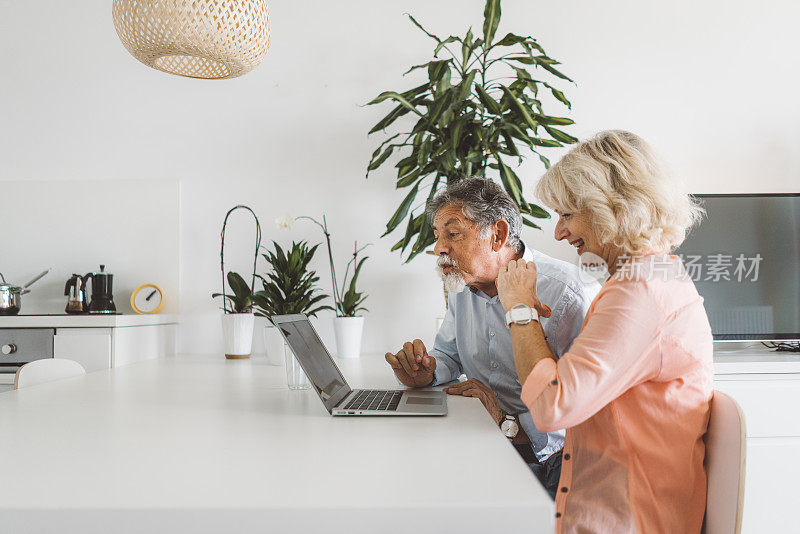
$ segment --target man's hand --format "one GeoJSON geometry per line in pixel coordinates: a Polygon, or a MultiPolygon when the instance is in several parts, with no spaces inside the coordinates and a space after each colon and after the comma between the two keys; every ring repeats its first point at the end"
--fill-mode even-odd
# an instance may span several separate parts
{"type": "Polygon", "coordinates": [[[501,268],[496,284],[500,301],[506,311],[516,304],[525,304],[536,309],[539,315],[546,318],[551,316],[551,309],[538,299],[536,287],[537,271],[534,263],[523,260],[512,260],[505,268],[501,268]]]}
{"type": "Polygon", "coordinates": [[[400,382],[409,387],[424,387],[430,385],[434,379],[434,372],[436,368],[436,360],[427,354],[426,348],[421,340],[417,339],[412,342],[406,342],[401,350],[395,354],[387,352],[385,357],[400,382]]]}
{"type": "Polygon", "coordinates": [[[500,407],[497,398],[493,391],[479,380],[473,378],[466,381],[447,387],[443,389],[447,394],[454,395],[458,395],[478,398],[498,425],[506,415],[500,407]]]}

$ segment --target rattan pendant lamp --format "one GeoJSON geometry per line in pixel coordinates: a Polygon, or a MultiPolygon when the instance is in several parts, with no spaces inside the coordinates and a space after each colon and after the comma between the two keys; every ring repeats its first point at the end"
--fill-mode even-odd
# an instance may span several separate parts
{"type": "Polygon", "coordinates": [[[148,66],[170,73],[193,78],[214,79],[234,78],[245,74],[255,68],[266,54],[270,40],[269,18],[266,0],[113,0],[113,20],[118,35],[126,49],[137,59],[148,66]]]}

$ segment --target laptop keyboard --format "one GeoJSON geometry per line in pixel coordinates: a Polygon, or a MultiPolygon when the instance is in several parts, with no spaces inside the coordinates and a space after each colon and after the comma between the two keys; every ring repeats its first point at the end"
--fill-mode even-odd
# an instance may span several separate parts
{"type": "Polygon", "coordinates": [[[402,391],[384,390],[359,390],[357,394],[343,409],[364,410],[387,411],[395,411],[399,405],[402,395],[402,391]]]}

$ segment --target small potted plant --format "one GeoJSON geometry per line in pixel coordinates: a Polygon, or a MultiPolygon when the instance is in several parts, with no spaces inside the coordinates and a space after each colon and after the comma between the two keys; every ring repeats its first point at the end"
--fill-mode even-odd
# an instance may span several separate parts
{"type": "MultiPolygon", "coordinates": [[[[306,219],[311,221],[321,228],[326,239],[330,267],[334,301],[336,306],[334,322],[337,350],[337,356],[341,358],[354,358],[359,357],[363,330],[364,316],[356,316],[360,310],[369,311],[361,305],[368,295],[356,291],[357,279],[364,262],[368,257],[358,260],[358,255],[367,245],[359,249],[356,242],[354,248],[354,253],[347,266],[341,290],[338,289],[329,233],[325,216],[322,219],[322,223],[311,217],[301,215],[297,220],[306,219]],[[353,276],[346,292],[348,273],[353,266],[353,276]]],[[[281,220],[285,222],[291,218],[287,213],[281,220]]],[[[284,224],[284,228],[291,228],[291,224],[284,224]]]]}
{"type": "Polygon", "coordinates": [[[221,235],[221,248],[220,252],[222,279],[222,293],[213,293],[212,298],[223,297],[223,308],[222,324],[225,355],[227,359],[242,359],[250,357],[252,346],[254,322],[253,305],[253,290],[256,274],[257,253],[260,247],[261,235],[260,224],[254,212],[248,206],[238,205],[227,212],[223,224],[221,235]],[[254,217],[256,224],[256,239],[252,278],[249,286],[240,274],[230,271],[227,275],[228,285],[233,293],[229,294],[225,287],[224,249],[226,228],[228,219],[232,213],[239,209],[247,210],[254,217]]]}
{"type": "Polygon", "coordinates": [[[356,288],[357,280],[362,267],[369,256],[365,256],[359,260],[358,255],[366,246],[358,248],[357,241],[354,245],[354,253],[347,265],[341,290],[339,294],[341,298],[336,301],[337,315],[334,320],[334,327],[338,358],[354,358],[359,357],[364,323],[364,317],[357,314],[361,311],[368,311],[366,307],[361,306],[368,296],[364,293],[358,292],[356,288]],[[348,277],[351,267],[353,267],[352,277],[348,287],[348,277]]]}
{"type": "Polygon", "coordinates": [[[280,365],[284,357],[285,349],[283,337],[272,324],[269,318],[274,315],[295,314],[301,313],[314,318],[319,311],[334,309],[330,306],[318,304],[329,295],[319,293],[317,285],[319,278],[314,270],[309,270],[309,265],[319,245],[309,246],[305,241],[293,242],[291,248],[285,251],[273,240],[273,250],[268,250],[262,256],[271,267],[271,271],[266,276],[256,275],[262,282],[263,288],[252,295],[256,315],[268,318],[265,333],[265,344],[270,364],[280,365]]]}

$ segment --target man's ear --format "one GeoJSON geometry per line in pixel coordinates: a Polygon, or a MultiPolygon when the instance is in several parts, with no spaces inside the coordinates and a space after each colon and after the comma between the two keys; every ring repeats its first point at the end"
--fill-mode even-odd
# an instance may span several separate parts
{"type": "Polygon", "coordinates": [[[507,221],[503,219],[500,219],[494,223],[492,238],[492,250],[496,252],[500,251],[506,244],[508,240],[510,229],[510,227],[507,221]]]}

